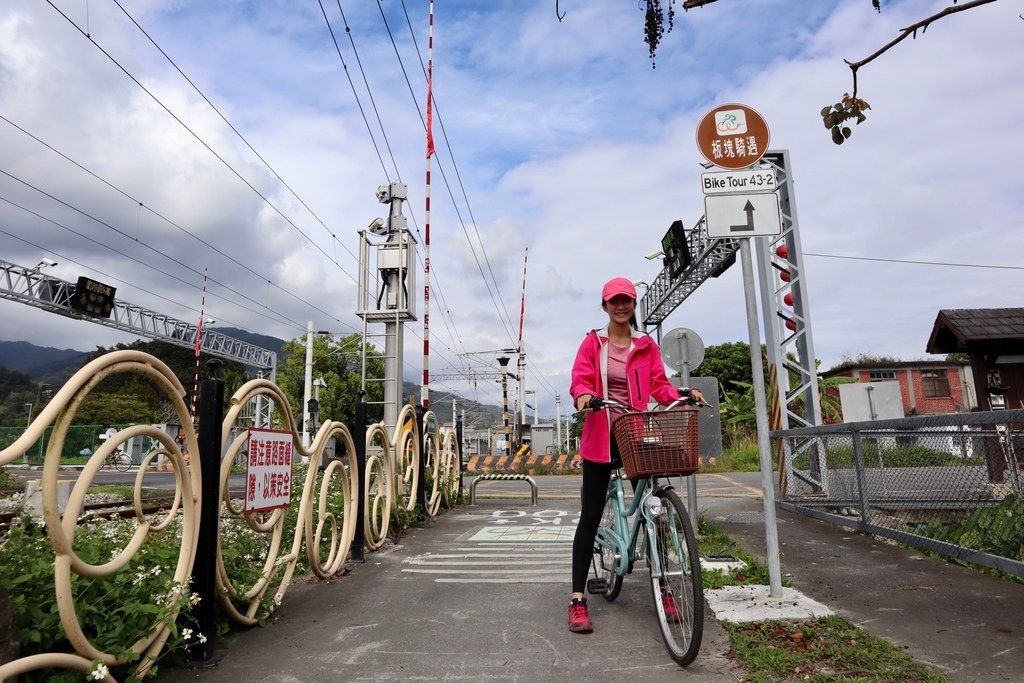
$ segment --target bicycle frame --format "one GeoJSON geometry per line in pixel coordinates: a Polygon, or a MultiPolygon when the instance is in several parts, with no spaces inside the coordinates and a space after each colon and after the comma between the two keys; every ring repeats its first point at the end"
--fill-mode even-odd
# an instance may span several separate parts
{"type": "MultiPolygon", "coordinates": [[[[671,487],[667,485],[656,485],[653,479],[646,478],[638,480],[627,510],[623,480],[620,470],[615,470],[612,475],[609,485],[608,496],[612,498],[615,511],[614,530],[602,526],[598,528],[596,539],[597,543],[618,553],[618,566],[614,569],[620,577],[628,573],[633,562],[638,558],[633,556],[632,551],[635,547],[641,524],[643,523],[647,537],[648,549],[655,541],[654,532],[650,525],[645,523],[649,520],[647,509],[643,510],[641,514],[637,514],[656,491],[671,487]],[[629,518],[633,518],[632,525],[629,518]]],[[[652,570],[657,576],[662,574],[660,566],[652,566],[652,570]]],[[[659,559],[648,554],[648,561],[657,563],[659,559]]]]}

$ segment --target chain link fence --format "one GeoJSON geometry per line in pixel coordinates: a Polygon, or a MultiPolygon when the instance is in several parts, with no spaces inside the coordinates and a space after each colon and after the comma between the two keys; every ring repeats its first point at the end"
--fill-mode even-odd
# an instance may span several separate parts
{"type": "MultiPolygon", "coordinates": [[[[60,461],[62,466],[70,466],[84,464],[87,459],[99,446],[102,442],[100,435],[109,427],[120,430],[130,425],[122,424],[112,425],[71,425],[64,442],[60,461]]],[[[47,428],[43,437],[27,448],[22,458],[13,461],[11,465],[41,466],[53,431],[53,426],[47,428]]],[[[147,436],[129,441],[125,450],[132,458],[134,464],[138,464],[152,446],[151,440],[147,436]]],[[[24,427],[0,427],[0,450],[9,446],[26,431],[24,427]]]]}
{"type": "Polygon", "coordinates": [[[782,457],[778,500],[781,507],[882,537],[1018,576],[1024,574],[1024,409],[939,415],[802,428],[771,433],[775,453],[782,457]]]}

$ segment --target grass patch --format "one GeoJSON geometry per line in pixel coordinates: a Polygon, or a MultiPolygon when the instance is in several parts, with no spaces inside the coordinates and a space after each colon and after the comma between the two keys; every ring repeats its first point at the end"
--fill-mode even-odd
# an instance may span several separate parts
{"type": "MultiPolygon", "coordinates": [[[[705,589],[717,589],[725,586],[746,585],[770,585],[768,566],[745,551],[731,538],[701,516],[697,521],[698,545],[702,557],[717,556],[733,557],[744,562],[745,566],[726,571],[702,568],[702,580],[705,589]]],[[[784,585],[789,585],[788,580],[783,580],[784,585]]]]}
{"type": "Polygon", "coordinates": [[[734,441],[729,448],[724,450],[722,455],[716,458],[714,463],[701,465],[700,472],[705,473],[740,472],[755,472],[760,471],[759,451],[756,440],[734,441]]]}
{"type": "Polygon", "coordinates": [[[828,681],[912,683],[948,683],[948,679],[907,655],[886,641],[867,634],[840,616],[830,616],[811,621],[796,623],[769,621],[752,624],[722,623],[730,634],[733,651],[746,665],[751,683],[781,683],[801,681],[823,682],[828,681]]]}

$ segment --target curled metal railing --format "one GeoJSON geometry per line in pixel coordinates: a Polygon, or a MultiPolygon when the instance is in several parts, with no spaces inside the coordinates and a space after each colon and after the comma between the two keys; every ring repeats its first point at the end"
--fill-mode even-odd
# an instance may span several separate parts
{"type": "MultiPolygon", "coordinates": [[[[154,619],[151,627],[119,656],[96,647],[88,635],[105,625],[84,629],[75,606],[74,577],[105,578],[127,570],[150,534],[162,533],[161,544],[178,544],[172,583],[187,588],[197,554],[202,483],[198,456],[198,442],[181,383],[164,363],[141,351],[115,351],[92,361],[71,378],[15,442],[0,452],[0,467],[18,459],[54,425],[47,445],[42,474],[43,519],[54,554],[55,597],[61,624],[75,653],[55,652],[27,656],[0,666],[0,681],[40,669],[61,668],[87,673],[95,680],[114,681],[107,668],[124,664],[129,656],[138,661],[132,675],[143,676],[163,650],[183,602],[169,615],[154,619]],[[68,430],[83,401],[104,379],[123,374],[141,375],[151,381],[171,406],[181,425],[185,440],[181,445],[156,426],[138,424],[117,432],[91,454],[74,484],[62,514],[58,501],[58,472],[68,430]],[[113,451],[140,437],[149,437],[155,446],[141,458],[134,482],[134,530],[124,546],[103,564],[90,564],[76,554],[75,535],[86,493],[113,451]],[[143,483],[156,463],[170,462],[175,476],[172,504],[156,513],[143,507],[143,483]],[[176,538],[165,538],[171,528],[176,538]]],[[[418,430],[415,407],[404,406],[394,427],[376,422],[366,431],[366,474],[360,487],[353,436],[343,422],[325,422],[308,447],[303,446],[287,398],[278,386],[266,379],[249,380],[230,397],[221,427],[216,585],[219,602],[232,620],[251,626],[281,602],[304,551],[312,574],[323,579],[343,571],[353,541],[375,550],[384,544],[396,510],[414,511],[418,502],[421,445],[425,453],[425,507],[431,517],[456,502],[460,457],[454,430],[440,427],[433,413],[427,412],[418,430]],[[303,456],[304,465],[294,464],[295,483],[302,482],[297,511],[281,508],[263,512],[246,512],[243,501],[233,497],[229,484],[233,465],[247,455],[248,431],[241,423],[251,401],[269,400],[276,406],[282,431],[291,432],[293,453],[303,456]],[[223,533],[236,528],[259,540],[260,556],[231,560],[224,556],[223,533]],[[356,519],[360,494],[365,498],[364,539],[355,539],[356,519]],[[246,565],[258,565],[256,576],[246,565]],[[333,444],[333,458],[324,458],[333,444]]]]}
{"type": "MultiPolygon", "coordinates": [[[[171,405],[184,427],[185,443],[191,452],[198,452],[196,435],[183,399],[185,390],[167,366],[153,357],[138,351],[119,351],[107,354],[87,364],[68,381],[28,427],[23,435],[0,453],[0,465],[7,464],[22,456],[28,447],[41,438],[47,426],[55,425],[48,444],[42,472],[43,519],[54,554],[55,597],[62,626],[76,654],[44,653],[20,659],[0,666],[0,681],[41,668],[66,668],[83,671],[91,671],[97,661],[107,667],[123,663],[113,653],[101,651],[94,646],[79,620],[73,586],[73,576],[95,579],[107,577],[125,569],[150,534],[164,531],[174,517],[181,516],[178,558],[173,575],[175,584],[187,585],[195,557],[198,532],[198,492],[201,476],[197,465],[188,463],[175,441],[156,427],[145,425],[132,426],[107,439],[89,458],[75,484],[62,514],[58,501],[58,475],[64,440],[75,413],[88,395],[103,379],[120,374],[142,374],[154,383],[171,405]],[[145,467],[139,469],[134,486],[135,530],[126,546],[105,564],[97,565],[84,561],[76,552],[74,544],[78,518],[85,496],[97,473],[112,452],[130,439],[142,435],[153,438],[161,446],[145,456],[144,467],[158,456],[170,458],[175,470],[175,495],[171,510],[161,518],[143,514],[141,496],[145,467]]],[[[169,637],[169,629],[161,619],[154,619],[152,627],[127,648],[130,653],[140,655],[136,673],[146,673],[169,637]]]]}

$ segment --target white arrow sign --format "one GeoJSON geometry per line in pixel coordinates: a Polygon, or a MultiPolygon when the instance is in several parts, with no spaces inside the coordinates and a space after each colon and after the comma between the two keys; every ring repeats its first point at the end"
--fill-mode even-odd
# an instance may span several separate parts
{"type": "Polygon", "coordinates": [[[768,194],[734,195],[710,195],[705,197],[705,213],[708,236],[716,238],[735,238],[781,234],[782,230],[778,195],[773,193],[768,194]]]}

